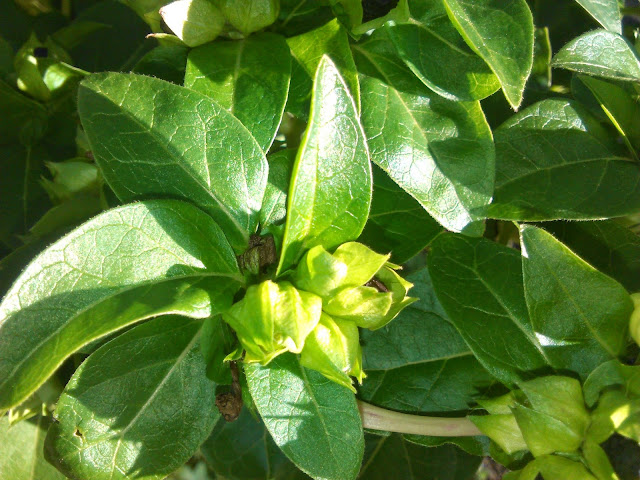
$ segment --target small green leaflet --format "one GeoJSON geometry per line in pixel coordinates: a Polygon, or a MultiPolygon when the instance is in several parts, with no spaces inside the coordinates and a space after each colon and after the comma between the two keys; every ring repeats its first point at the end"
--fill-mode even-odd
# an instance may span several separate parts
{"type": "Polygon", "coordinates": [[[483,223],[493,191],[494,169],[494,149],[491,132],[478,102],[452,102],[434,93],[421,83],[398,56],[386,32],[381,30],[353,48],[360,74],[362,93],[362,121],[371,151],[371,160],[384,170],[403,189],[412,196],[445,228],[470,235],[481,235],[484,229],[483,223]]]}
{"type": "Polygon", "coordinates": [[[162,196],[176,197],[193,202],[212,216],[224,230],[237,254],[242,253],[248,244],[249,235],[255,232],[268,175],[268,166],[262,149],[240,121],[205,95],[158,79],[132,74],[107,73],[91,75],[79,86],[78,111],[96,159],[108,184],[123,202],[144,198],[162,196]]]}
{"type": "Polygon", "coordinates": [[[635,213],[640,207],[640,167],[609,135],[583,106],[573,101],[561,99],[547,99],[535,104],[511,118],[494,132],[496,145],[496,184],[494,200],[489,210],[489,215],[494,218],[527,221],[566,219],[580,220],[605,218],[635,213]]]}
{"type": "Polygon", "coordinates": [[[576,0],[584,9],[604,27],[608,30],[616,33],[621,34],[622,30],[621,14],[618,0],[576,0]]]}
{"type": "Polygon", "coordinates": [[[210,217],[192,205],[173,200],[157,200],[128,205],[108,211],[89,221],[55,243],[33,260],[6,295],[0,307],[0,410],[17,405],[37,389],[67,357],[88,343],[137,321],[161,314],[176,313],[197,318],[204,318],[227,308],[242,278],[238,270],[234,254],[220,229],[210,217]]]}
{"type": "Polygon", "coordinates": [[[239,119],[252,134],[265,153],[268,151],[275,137],[282,118],[288,94],[291,71],[291,54],[284,37],[270,33],[260,33],[238,41],[210,43],[192,50],[189,54],[184,82],[185,86],[209,96],[239,119]]]}
{"type": "Polygon", "coordinates": [[[524,297],[520,252],[485,239],[474,239],[452,234],[442,234],[431,245],[431,251],[428,257],[428,266],[438,298],[453,323],[483,366],[498,379],[507,384],[516,384],[525,372],[549,368],[550,362],[534,334],[524,297]]]}
{"type": "Polygon", "coordinates": [[[484,59],[500,81],[505,97],[516,111],[522,102],[525,85],[532,68],[533,58],[534,28],[532,14],[525,0],[443,0],[449,17],[469,46],[484,59]]]}
{"type": "Polygon", "coordinates": [[[583,379],[600,364],[622,354],[628,337],[628,323],[633,307],[632,301],[622,285],[592,267],[544,230],[530,225],[521,227],[521,242],[523,250],[523,271],[525,295],[533,329],[555,367],[578,373],[583,379]]]}
{"type": "Polygon", "coordinates": [[[166,316],[152,320],[125,333],[98,349],[76,371],[59,399],[54,416],[57,420],[48,433],[46,443],[48,459],[69,477],[97,480],[162,479],[182,465],[191,457],[206,438],[220,416],[214,401],[216,385],[205,376],[206,365],[198,344],[201,321],[174,316],[166,316]]]}
{"type": "Polygon", "coordinates": [[[595,30],[586,33],[563,46],[553,59],[552,66],[558,68],[562,68],[590,75],[612,79],[640,83],[640,58],[633,45],[621,35],[604,30],[595,30]]]}
{"type": "Polygon", "coordinates": [[[255,364],[246,366],[245,371],[251,395],[264,422],[274,441],[297,467],[317,480],[354,480],[357,476],[363,457],[364,443],[361,419],[353,393],[312,370],[304,369],[294,354],[282,354],[265,367],[255,364]]]}
{"type": "Polygon", "coordinates": [[[316,73],[309,122],[293,168],[288,199],[288,209],[283,244],[278,273],[282,273],[294,265],[308,248],[318,245],[331,249],[345,242],[358,238],[367,220],[372,196],[372,176],[368,148],[353,100],[335,65],[328,57],[323,57],[316,73]]]}

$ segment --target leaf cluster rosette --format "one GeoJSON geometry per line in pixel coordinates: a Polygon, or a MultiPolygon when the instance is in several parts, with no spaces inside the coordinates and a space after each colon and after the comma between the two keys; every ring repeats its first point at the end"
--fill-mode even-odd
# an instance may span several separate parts
{"type": "Polygon", "coordinates": [[[223,314],[223,319],[233,328],[244,351],[244,362],[267,364],[284,352],[301,353],[301,365],[318,371],[331,380],[355,391],[350,376],[356,377],[360,383],[365,376],[362,367],[362,352],[359,341],[359,327],[374,330],[382,327],[396,317],[401,310],[416,300],[406,295],[413,285],[397,274],[398,266],[388,262],[390,255],[382,255],[357,242],[348,242],[341,245],[331,254],[319,244],[307,252],[291,275],[292,281],[266,281],[249,287],[244,297],[223,314]]]}
{"type": "Polygon", "coordinates": [[[590,375],[583,385],[576,379],[560,376],[545,376],[521,383],[519,389],[497,398],[481,400],[477,403],[489,414],[470,416],[471,421],[506,453],[512,455],[529,451],[535,458],[521,470],[510,473],[507,478],[511,480],[532,480],[540,473],[546,478],[578,478],[591,479],[618,478],[600,444],[616,432],[635,441],[640,440],[640,432],[637,427],[640,410],[640,386],[637,379],[638,367],[625,366],[614,360],[603,364],[590,375]]]}

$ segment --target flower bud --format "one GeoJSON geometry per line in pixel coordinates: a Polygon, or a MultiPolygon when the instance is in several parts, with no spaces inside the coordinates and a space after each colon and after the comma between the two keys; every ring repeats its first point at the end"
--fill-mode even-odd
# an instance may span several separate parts
{"type": "Polygon", "coordinates": [[[350,376],[354,376],[361,382],[365,375],[362,369],[362,352],[360,344],[358,327],[352,322],[345,320],[335,319],[326,314],[322,313],[319,323],[307,339],[301,355],[301,365],[316,370],[332,381],[344,386],[355,392],[350,376]]]}
{"type": "Polygon", "coordinates": [[[241,344],[246,352],[244,361],[249,363],[256,362],[266,364],[278,355],[287,351],[298,353],[302,351],[307,337],[319,322],[322,308],[322,300],[314,294],[298,290],[287,282],[275,283],[271,281],[266,281],[256,285],[249,287],[244,298],[235,304],[223,315],[223,319],[234,329],[241,344]]]}
{"type": "Polygon", "coordinates": [[[227,20],[230,24],[245,36],[262,29],[274,23],[278,17],[280,6],[280,0],[218,0],[218,4],[227,20]]]}
{"type": "Polygon", "coordinates": [[[222,13],[211,0],[178,0],[164,6],[160,10],[160,14],[162,18],[171,31],[187,45],[191,47],[195,47],[212,41],[222,32],[225,24],[225,20],[222,13]]]}
{"type": "Polygon", "coordinates": [[[358,326],[363,328],[376,329],[387,323],[392,319],[386,317],[392,306],[392,296],[391,292],[379,292],[376,288],[370,287],[362,286],[360,287],[346,288],[341,290],[324,304],[323,310],[330,315],[354,322],[358,326]]]}

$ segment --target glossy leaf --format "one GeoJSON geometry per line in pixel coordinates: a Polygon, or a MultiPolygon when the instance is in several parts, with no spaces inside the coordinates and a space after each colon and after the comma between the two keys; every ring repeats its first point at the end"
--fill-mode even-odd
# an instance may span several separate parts
{"type": "Polygon", "coordinates": [[[220,105],[228,110],[241,121],[253,135],[263,150],[267,152],[275,137],[282,118],[288,94],[291,68],[291,55],[284,37],[270,33],[262,33],[243,40],[204,45],[190,52],[184,82],[185,86],[211,97],[220,105]]]}
{"type": "Polygon", "coordinates": [[[595,30],[586,33],[563,46],[553,59],[552,66],[590,75],[613,79],[640,83],[640,57],[628,40],[618,34],[604,30],[595,30]]]}
{"type": "Polygon", "coordinates": [[[583,220],[625,215],[640,209],[640,168],[616,143],[609,138],[606,132],[581,104],[561,99],[547,99],[528,108],[512,118],[495,131],[496,153],[496,187],[494,200],[489,210],[489,215],[495,218],[529,221],[563,219],[583,220]]]}
{"type": "Polygon", "coordinates": [[[624,288],[614,280],[593,268],[544,230],[528,225],[521,228],[521,239],[523,250],[523,268],[525,292],[532,326],[538,339],[545,347],[545,351],[556,367],[576,372],[584,378],[601,363],[621,354],[626,344],[628,323],[633,308],[631,300],[624,288]]]}
{"type": "Polygon", "coordinates": [[[383,407],[401,411],[420,412],[467,411],[479,389],[490,385],[493,379],[474,358],[469,348],[453,326],[436,298],[427,269],[423,269],[407,277],[415,285],[411,293],[420,299],[402,311],[396,319],[384,327],[374,332],[363,330],[361,336],[363,347],[363,364],[367,376],[359,391],[359,398],[383,407]]]}
{"type": "Polygon", "coordinates": [[[0,478],[15,480],[62,480],[66,478],[45,460],[43,452],[44,441],[47,429],[51,423],[51,418],[39,416],[30,420],[24,420],[12,426],[9,425],[9,420],[8,416],[1,416],[0,421],[0,442],[3,446],[3,451],[0,457],[0,478]]]}
{"type": "Polygon", "coordinates": [[[439,0],[429,0],[421,2],[411,2],[410,7],[414,22],[410,23],[388,26],[390,37],[402,58],[417,77],[432,90],[448,99],[462,101],[480,100],[496,92],[500,87],[500,83],[484,60],[470,50],[447,16],[444,4],[439,0]]]}
{"type": "Polygon", "coordinates": [[[249,235],[255,232],[267,179],[268,166],[260,147],[242,124],[228,112],[204,95],[157,79],[131,74],[99,74],[90,77],[81,84],[78,101],[78,109],[94,155],[107,182],[119,198],[125,202],[143,197],[170,196],[191,201],[213,216],[223,229],[237,253],[241,253],[247,247],[249,235]]]}
{"type": "Polygon", "coordinates": [[[385,480],[390,478],[420,480],[434,480],[438,479],[457,480],[467,480],[473,477],[479,466],[481,458],[476,456],[469,455],[453,445],[445,445],[433,448],[426,448],[407,441],[401,435],[393,434],[389,436],[378,436],[368,435],[365,459],[359,478],[363,480],[385,480]]]}
{"type": "Polygon", "coordinates": [[[108,211],[86,223],[49,247],[28,266],[5,297],[0,308],[0,409],[18,405],[45,381],[67,357],[84,345],[134,322],[164,313],[176,313],[197,318],[203,318],[227,308],[233,291],[241,280],[233,253],[220,229],[206,214],[189,204],[172,200],[159,200],[129,205],[108,211]]]}
{"type": "Polygon", "coordinates": [[[404,263],[425,248],[442,231],[442,227],[434,220],[416,200],[403,190],[382,170],[378,166],[373,166],[373,194],[371,208],[367,223],[358,240],[378,252],[390,252],[392,261],[399,264],[404,263]]]}
{"type": "Polygon", "coordinates": [[[50,429],[46,440],[47,458],[69,477],[113,480],[134,478],[161,479],[185,463],[207,437],[220,415],[213,401],[216,385],[205,376],[206,364],[200,352],[198,343],[201,321],[172,316],[165,316],[136,327],[103,346],[89,357],[74,374],[58,402],[54,415],[57,421],[50,429]]]}
{"type": "Polygon", "coordinates": [[[617,280],[631,293],[640,291],[640,237],[627,228],[611,220],[592,222],[552,222],[540,224],[544,229],[548,231],[584,260],[600,271],[617,280]]]}
{"type": "Polygon", "coordinates": [[[246,407],[235,422],[219,421],[211,435],[199,449],[209,465],[218,474],[229,480],[262,480],[270,478],[278,479],[283,478],[289,480],[310,478],[292,464],[277,446],[261,421],[253,417],[246,407]]]}
{"type": "Polygon", "coordinates": [[[368,148],[353,100],[341,76],[331,60],[325,57],[320,64],[316,73],[309,123],[294,165],[288,199],[288,209],[282,251],[278,272],[282,272],[293,266],[307,249],[317,245],[330,249],[350,240],[355,240],[361,233],[367,220],[371,201],[372,177],[368,148]]]}
{"type": "Polygon", "coordinates": [[[331,480],[352,480],[356,478],[361,465],[364,447],[361,419],[353,393],[325,378],[320,373],[304,369],[293,355],[287,354],[277,358],[266,367],[254,365],[246,366],[245,370],[250,391],[259,412],[268,430],[275,442],[293,463],[313,478],[331,480]]]}
{"type": "Polygon", "coordinates": [[[336,19],[323,25],[323,26],[297,36],[286,39],[293,56],[291,83],[291,87],[286,110],[301,118],[307,118],[309,110],[309,104],[312,94],[314,77],[323,56],[328,56],[334,62],[342,77],[352,97],[358,112],[360,111],[360,89],[357,72],[349,45],[348,34],[336,19]]]}
{"type": "Polygon", "coordinates": [[[362,121],[371,151],[371,160],[384,170],[402,188],[413,197],[444,227],[457,232],[462,231],[471,235],[480,235],[484,228],[482,223],[493,192],[494,149],[490,131],[478,102],[457,103],[447,100],[432,92],[417,80],[395,51],[386,33],[382,30],[353,48],[361,75],[362,101],[362,121]]]}
{"type": "Polygon", "coordinates": [[[515,250],[484,239],[472,239],[452,234],[443,234],[432,243],[428,261],[429,271],[432,277],[435,291],[449,317],[480,362],[497,378],[507,384],[515,383],[530,371],[548,368],[551,362],[535,335],[528,314],[524,296],[520,253],[515,250]]]}
{"type": "Polygon", "coordinates": [[[617,0],[576,0],[584,9],[604,27],[608,30],[620,34],[622,33],[621,16],[619,4],[617,0]]]}
{"type": "Polygon", "coordinates": [[[489,66],[498,78],[505,96],[512,107],[517,110],[522,101],[524,88],[532,68],[534,32],[533,19],[526,0],[443,0],[450,19],[468,44],[489,66]]]}

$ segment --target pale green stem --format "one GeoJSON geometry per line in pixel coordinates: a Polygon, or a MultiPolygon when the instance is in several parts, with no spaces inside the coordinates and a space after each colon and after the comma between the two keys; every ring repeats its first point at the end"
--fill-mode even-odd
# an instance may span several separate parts
{"type": "Polygon", "coordinates": [[[406,414],[392,411],[371,405],[361,401],[357,401],[364,428],[416,435],[452,437],[483,435],[467,417],[454,418],[432,417],[406,414]]]}

